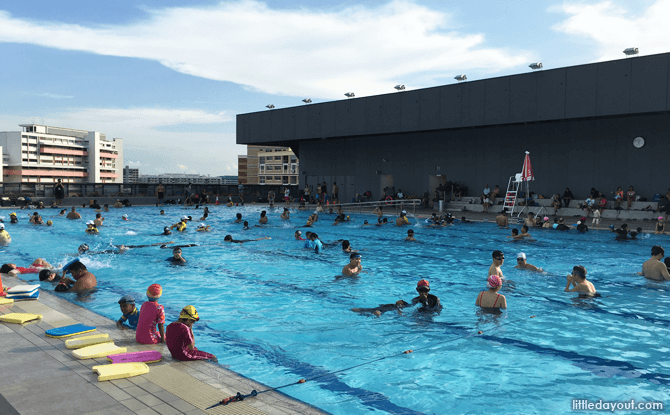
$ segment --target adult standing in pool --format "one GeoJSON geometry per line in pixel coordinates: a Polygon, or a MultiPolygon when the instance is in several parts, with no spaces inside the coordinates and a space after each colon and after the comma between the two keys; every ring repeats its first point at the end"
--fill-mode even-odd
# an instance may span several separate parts
{"type": "Polygon", "coordinates": [[[504,228],[508,228],[508,219],[504,210],[500,212],[500,214],[495,218],[497,226],[504,228]]]}
{"type": "Polygon", "coordinates": [[[488,271],[488,275],[496,275],[502,279],[504,278],[501,268],[504,262],[504,254],[499,250],[495,250],[492,254],[493,261],[488,271]]]}
{"type": "Polygon", "coordinates": [[[396,226],[400,226],[409,225],[409,221],[406,215],[407,212],[404,210],[402,211],[401,211],[400,215],[396,220],[396,226]]]}
{"type": "Polygon", "coordinates": [[[352,253],[350,256],[350,264],[345,265],[342,271],[342,275],[347,276],[357,276],[362,270],[361,259],[361,255],[358,253],[352,253]]]}
{"type": "Polygon", "coordinates": [[[71,212],[68,213],[66,217],[68,219],[81,219],[81,215],[77,212],[76,213],[76,208],[74,205],[71,209],[71,212]]]}
{"type": "Polygon", "coordinates": [[[643,263],[641,275],[646,278],[659,281],[670,280],[670,274],[664,263],[660,262],[664,255],[664,249],[660,246],[653,246],[651,249],[651,258],[643,263]]]}
{"type": "Polygon", "coordinates": [[[587,270],[582,266],[574,266],[571,274],[567,275],[567,281],[566,286],[564,290],[566,292],[578,292],[582,293],[595,294],[596,290],[592,283],[586,279],[587,270]],[[572,284],[573,288],[569,288],[572,284]]]}
{"type": "Polygon", "coordinates": [[[507,307],[505,296],[498,293],[502,286],[502,279],[496,275],[490,275],[487,280],[488,290],[480,292],[476,300],[476,305],[484,309],[506,309],[507,307]]]}
{"type": "Polygon", "coordinates": [[[261,210],[259,222],[261,224],[266,224],[268,221],[268,219],[266,215],[266,211],[264,209],[262,212],[261,210]]]}
{"type": "Polygon", "coordinates": [[[541,272],[543,270],[542,269],[535,266],[526,262],[526,254],[522,252],[517,255],[517,264],[514,268],[541,272]]]}

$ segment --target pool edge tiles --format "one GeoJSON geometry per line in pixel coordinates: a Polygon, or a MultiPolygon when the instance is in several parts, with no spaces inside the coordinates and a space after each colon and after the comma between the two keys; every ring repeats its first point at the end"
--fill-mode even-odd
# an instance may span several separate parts
{"type": "MultiPolygon", "coordinates": [[[[41,308],[51,308],[50,314],[58,315],[75,316],[78,321],[94,325],[108,333],[116,341],[140,349],[150,347],[159,348],[163,355],[163,362],[157,365],[170,367],[192,378],[194,382],[203,382],[219,392],[204,408],[214,404],[221,399],[219,395],[224,391],[233,395],[238,391],[244,394],[254,389],[259,390],[270,389],[266,385],[210,362],[181,362],[173,360],[164,345],[147,346],[136,344],[130,331],[122,331],[116,328],[114,321],[68,300],[43,290],[38,301],[41,308]]],[[[108,382],[98,382],[97,377],[84,362],[73,359],[61,340],[53,341],[41,335],[48,323],[41,321],[35,324],[6,326],[13,333],[25,333],[29,342],[65,366],[55,369],[59,371],[69,368],[73,375],[78,374],[98,389],[87,388],[91,392],[107,394],[122,404],[131,406],[142,404],[123,392],[124,388],[150,381],[144,376],[108,382]]],[[[244,413],[265,413],[273,415],[295,414],[328,414],[325,411],[280,392],[272,391],[244,401],[247,411],[240,407],[240,411],[233,410],[232,405],[227,407],[231,410],[224,412],[229,414],[244,413]]],[[[0,313],[12,312],[10,308],[19,309],[23,305],[29,308],[34,306],[35,300],[28,302],[19,302],[6,306],[0,313]]],[[[5,275],[2,281],[5,286],[13,286],[26,283],[18,278],[5,275]]],[[[65,394],[55,396],[48,395],[49,405],[58,405],[58,398],[68,402],[73,398],[65,394]]],[[[35,378],[31,382],[48,375],[48,369],[35,368],[35,378]]],[[[29,403],[22,403],[35,409],[47,404],[36,398],[29,403]]],[[[10,404],[16,404],[17,396],[8,393],[6,397],[10,404]]],[[[161,389],[166,395],[178,398],[168,390],[161,389]]],[[[144,408],[143,404],[136,409],[129,407],[132,411],[144,408]]],[[[90,364],[102,364],[107,362],[94,362],[90,364]]],[[[187,412],[197,408],[193,405],[187,412]]],[[[22,385],[11,385],[16,389],[22,385]]]]}

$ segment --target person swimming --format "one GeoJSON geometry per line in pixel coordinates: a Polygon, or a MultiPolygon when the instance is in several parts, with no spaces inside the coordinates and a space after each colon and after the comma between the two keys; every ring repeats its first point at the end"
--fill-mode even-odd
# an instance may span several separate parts
{"type": "Polygon", "coordinates": [[[233,239],[232,235],[226,235],[224,238],[224,242],[242,244],[242,243],[258,241],[264,240],[271,239],[270,237],[265,237],[256,239],[238,240],[233,239]]]}

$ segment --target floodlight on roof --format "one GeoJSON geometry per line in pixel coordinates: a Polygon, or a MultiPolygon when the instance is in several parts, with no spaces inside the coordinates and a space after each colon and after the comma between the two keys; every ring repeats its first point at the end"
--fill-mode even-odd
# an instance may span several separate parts
{"type": "Polygon", "coordinates": [[[352,92],[348,92],[344,94],[346,97],[350,98],[355,97],[355,94],[352,92]]]}
{"type": "Polygon", "coordinates": [[[405,90],[405,85],[399,84],[394,87],[397,91],[401,91],[405,90]]]}
{"type": "Polygon", "coordinates": [[[622,52],[628,56],[630,56],[635,55],[639,53],[639,49],[635,47],[631,47],[633,48],[627,48],[622,52]]]}
{"type": "Polygon", "coordinates": [[[461,81],[467,80],[467,78],[465,74],[460,74],[462,75],[459,75],[453,78],[456,80],[460,82],[461,81]]]}
{"type": "Polygon", "coordinates": [[[306,98],[301,101],[304,102],[306,104],[312,103],[312,100],[308,98],[306,98]]]}
{"type": "Polygon", "coordinates": [[[272,104],[268,104],[270,105],[266,105],[266,108],[270,109],[274,109],[276,107],[272,104]]]}
{"type": "Polygon", "coordinates": [[[541,69],[543,68],[543,64],[541,62],[537,62],[529,65],[529,67],[533,70],[541,69]]]}

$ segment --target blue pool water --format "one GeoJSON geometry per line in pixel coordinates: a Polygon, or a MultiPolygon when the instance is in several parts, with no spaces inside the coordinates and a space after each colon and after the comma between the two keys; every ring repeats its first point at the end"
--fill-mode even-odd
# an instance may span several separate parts
{"type": "MultiPolygon", "coordinates": [[[[172,240],[178,243],[196,243],[202,246],[183,249],[188,266],[172,266],[164,261],[172,251],[155,247],[130,250],[126,254],[85,256],[82,260],[98,278],[98,291],[82,300],[70,293],[63,296],[114,320],[120,316],[117,300],[127,292],[144,301],[147,286],[160,283],[168,322],[175,320],[182,306],[193,304],[202,318],[194,327],[198,348],[215,354],[230,369],[271,386],[287,384],[387,356],[395,356],[281,391],[334,414],[385,413],[391,414],[510,413],[570,413],[572,399],[620,401],[668,401],[670,365],[667,359],[670,316],[669,286],[636,276],[654,244],[667,245],[668,237],[652,236],[639,241],[615,242],[610,232],[562,233],[551,230],[531,230],[536,242],[514,242],[507,238],[509,231],[484,223],[469,223],[441,229],[426,228],[423,223],[412,226],[420,243],[403,242],[407,228],[362,226],[363,220],[374,218],[351,213],[354,222],[331,227],[335,215],[323,215],[313,229],[326,242],[347,238],[355,249],[362,249],[364,272],[359,278],[335,278],[349,259],[337,246],[315,255],[292,237],[296,226],[305,224],[308,212],[294,212],[289,223],[279,219],[281,209],[269,211],[270,224],[246,231],[232,221],[238,211],[254,226],[262,209],[214,207],[207,223],[213,227],[212,233],[196,233],[192,222],[186,233],[159,237],[163,227],[176,222],[183,213],[199,218],[202,211],[166,206],[166,216],[159,216],[157,207],[141,207],[110,211],[98,237],[84,234],[84,222],[49,217],[56,210],[42,210],[43,220],[54,219],[54,228],[28,225],[26,214],[18,225],[6,225],[15,242],[2,249],[2,261],[27,266],[35,257],[44,257],[51,263],[64,263],[84,241],[94,250],[104,249],[111,244],[141,244],[172,240]],[[484,289],[492,252],[497,248],[507,254],[503,272],[515,285],[503,289],[510,310],[501,316],[481,315],[474,304],[477,294],[484,289]],[[438,316],[410,310],[386,313],[379,319],[349,311],[354,307],[370,307],[416,296],[415,283],[425,277],[445,308],[438,316]],[[563,291],[567,275],[577,263],[585,266],[602,299],[580,300],[563,291]],[[526,252],[529,262],[546,270],[544,274],[514,270],[517,252],[526,252]],[[226,233],[243,240],[269,236],[273,239],[245,244],[221,244],[226,233]],[[132,222],[121,221],[121,214],[128,213],[132,222]]],[[[93,210],[83,209],[84,220],[93,219],[93,210]]]]}

